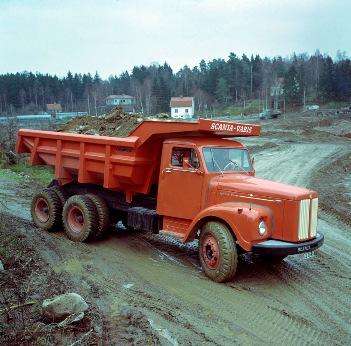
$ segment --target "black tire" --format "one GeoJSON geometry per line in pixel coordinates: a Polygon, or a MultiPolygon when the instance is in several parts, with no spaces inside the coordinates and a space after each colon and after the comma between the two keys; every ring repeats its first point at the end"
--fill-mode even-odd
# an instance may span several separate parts
{"type": "Polygon", "coordinates": [[[288,257],[287,255],[283,256],[285,255],[279,256],[265,255],[261,255],[262,259],[267,262],[272,263],[279,263],[283,261],[286,257],[288,257]]]}
{"type": "Polygon", "coordinates": [[[40,228],[47,231],[53,231],[58,229],[61,225],[61,220],[62,208],[61,203],[59,198],[55,192],[48,189],[44,189],[33,197],[31,205],[31,211],[32,219],[35,225],[40,228]]]}
{"type": "Polygon", "coordinates": [[[86,194],[85,197],[89,198],[95,205],[98,215],[98,228],[95,234],[96,239],[100,239],[102,238],[107,234],[110,227],[110,211],[108,206],[105,200],[101,197],[97,195],[93,194],[86,194]]]}
{"type": "Polygon", "coordinates": [[[60,200],[62,207],[62,209],[65,203],[69,197],[69,196],[66,191],[65,191],[63,187],[55,185],[46,189],[53,191],[54,191],[60,200]]]}
{"type": "Polygon", "coordinates": [[[202,267],[206,275],[214,281],[217,282],[226,282],[232,280],[236,272],[238,257],[235,240],[231,231],[223,223],[211,221],[204,225],[200,234],[199,245],[199,256],[202,267]]]}
{"type": "Polygon", "coordinates": [[[65,230],[68,238],[73,241],[80,242],[85,242],[94,239],[99,226],[98,213],[95,205],[92,200],[87,197],[83,195],[74,195],[67,200],[65,204],[63,209],[63,213],[62,217],[65,230]]]}

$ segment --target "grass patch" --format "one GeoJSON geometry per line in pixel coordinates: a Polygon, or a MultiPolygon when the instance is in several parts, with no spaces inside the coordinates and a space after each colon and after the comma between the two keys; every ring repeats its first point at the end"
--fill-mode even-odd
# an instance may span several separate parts
{"type": "Polygon", "coordinates": [[[265,100],[253,99],[255,100],[246,101],[244,109],[244,102],[242,101],[224,106],[221,106],[212,110],[209,110],[201,112],[196,112],[196,115],[201,117],[204,116],[209,117],[214,115],[219,116],[239,116],[242,114],[248,115],[251,114],[257,114],[261,112],[265,106],[265,100]]]}
{"type": "Polygon", "coordinates": [[[7,180],[14,181],[16,182],[21,180],[22,178],[23,180],[23,176],[17,175],[13,173],[10,169],[6,169],[3,167],[1,167],[0,170],[0,178],[5,178],[7,180]]]}
{"type": "Polygon", "coordinates": [[[41,185],[47,186],[51,182],[53,178],[53,171],[51,167],[47,166],[29,166],[27,162],[19,162],[18,164],[14,165],[7,166],[6,169],[0,169],[0,177],[5,177],[12,180],[17,181],[23,180],[24,177],[27,180],[35,182],[41,185]]]}
{"type": "MultiPolygon", "coordinates": [[[[245,103],[245,110],[244,107],[244,102],[242,101],[237,102],[228,104],[224,106],[213,107],[214,109],[203,111],[197,111],[196,116],[200,117],[223,116],[239,116],[242,114],[247,115],[254,114],[258,114],[266,108],[264,99],[255,99],[251,100],[247,100],[245,103]]],[[[324,103],[319,102],[312,98],[309,98],[306,102],[307,105],[311,105],[315,104],[319,105],[321,110],[328,109],[339,109],[350,105],[350,102],[340,101],[332,101],[324,103]]],[[[303,110],[303,106],[302,104],[295,106],[292,105],[287,102],[286,105],[286,112],[299,112],[303,110]]],[[[271,105],[271,101],[269,98],[268,103],[268,108],[272,108],[271,105]]],[[[282,111],[283,103],[281,97],[280,102],[281,100],[280,106],[282,111]]]]}
{"type": "Polygon", "coordinates": [[[333,101],[320,105],[320,109],[337,109],[351,105],[350,104],[350,102],[340,101],[333,101]]]}
{"type": "Polygon", "coordinates": [[[264,101],[257,99],[256,100],[248,101],[245,104],[245,109],[244,107],[244,103],[242,102],[227,106],[222,109],[222,112],[226,115],[237,115],[246,114],[244,115],[252,114],[256,114],[261,112],[264,107],[264,101]]]}

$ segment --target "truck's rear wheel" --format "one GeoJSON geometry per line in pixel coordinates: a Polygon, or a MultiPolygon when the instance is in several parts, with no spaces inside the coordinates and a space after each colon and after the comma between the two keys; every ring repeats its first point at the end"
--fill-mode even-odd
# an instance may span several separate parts
{"type": "Polygon", "coordinates": [[[101,197],[97,195],[93,194],[86,194],[85,196],[89,198],[95,205],[98,215],[98,228],[94,236],[98,239],[102,238],[108,231],[110,226],[110,213],[109,208],[105,200],[101,197]]]}
{"type": "Polygon", "coordinates": [[[223,224],[219,222],[214,222],[210,221],[204,225],[201,232],[199,242],[199,254],[201,265],[206,275],[214,281],[219,282],[225,282],[231,280],[234,276],[236,271],[238,258],[236,246],[234,238],[230,230],[223,224]]]}
{"type": "Polygon", "coordinates": [[[69,198],[64,205],[62,218],[67,237],[73,241],[81,242],[88,241],[94,239],[99,226],[98,214],[97,210],[93,201],[87,197],[82,195],[76,195],[69,198]]]}
{"type": "Polygon", "coordinates": [[[61,203],[62,207],[62,209],[65,203],[69,197],[66,191],[60,186],[56,186],[58,185],[47,188],[47,189],[55,192],[59,199],[61,203]]]}
{"type": "Polygon", "coordinates": [[[58,228],[61,224],[61,218],[62,208],[61,203],[59,198],[55,192],[48,189],[44,189],[33,197],[31,205],[31,213],[34,224],[38,227],[44,230],[52,231],[58,228]]]}

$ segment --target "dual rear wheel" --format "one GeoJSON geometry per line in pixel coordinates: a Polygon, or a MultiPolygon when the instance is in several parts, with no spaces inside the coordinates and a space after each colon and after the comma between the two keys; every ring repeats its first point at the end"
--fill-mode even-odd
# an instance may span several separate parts
{"type": "Polygon", "coordinates": [[[108,206],[105,200],[99,196],[94,194],[78,195],[74,195],[68,198],[68,194],[60,187],[57,186],[48,188],[35,195],[32,201],[31,210],[32,218],[36,226],[47,231],[53,231],[64,227],[67,237],[73,241],[77,241],[82,242],[102,238],[108,231],[110,224],[110,214],[108,206]]]}

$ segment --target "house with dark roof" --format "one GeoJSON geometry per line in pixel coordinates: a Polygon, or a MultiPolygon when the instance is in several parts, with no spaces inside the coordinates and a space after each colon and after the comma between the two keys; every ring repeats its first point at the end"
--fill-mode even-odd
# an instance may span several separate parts
{"type": "Polygon", "coordinates": [[[48,113],[55,113],[62,112],[62,109],[61,104],[55,103],[51,104],[46,104],[46,109],[48,113]]]}
{"type": "Polygon", "coordinates": [[[126,112],[135,112],[135,97],[129,95],[123,94],[119,95],[110,95],[105,99],[106,105],[107,106],[120,107],[126,112]]]}
{"type": "Polygon", "coordinates": [[[173,118],[184,119],[188,119],[193,117],[194,113],[194,98],[192,97],[184,97],[180,96],[182,97],[172,97],[170,102],[171,112],[171,117],[173,118]]]}

